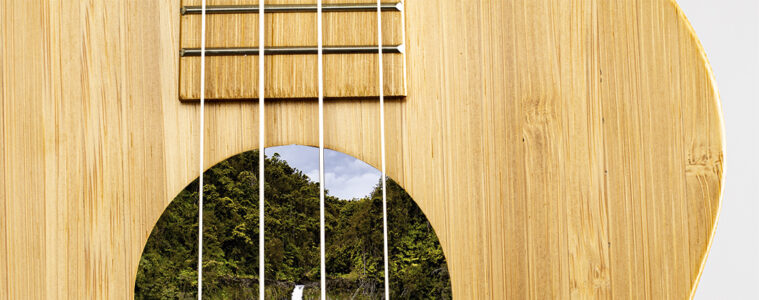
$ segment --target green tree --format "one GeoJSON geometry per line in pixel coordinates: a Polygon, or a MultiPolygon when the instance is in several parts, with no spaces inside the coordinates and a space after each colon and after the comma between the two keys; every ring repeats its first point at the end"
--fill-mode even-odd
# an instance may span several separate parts
{"type": "MultiPolygon", "coordinates": [[[[204,245],[203,274],[204,296],[211,299],[244,299],[257,297],[258,290],[258,151],[252,151],[235,156],[204,172],[204,245]]],[[[306,284],[306,298],[318,299],[319,263],[319,186],[300,171],[293,168],[276,155],[266,159],[265,209],[266,217],[265,267],[268,299],[287,299],[295,284],[306,284]]],[[[384,285],[381,188],[378,183],[371,195],[365,199],[346,200],[327,196],[325,206],[327,250],[328,291],[332,299],[382,299],[384,285]]],[[[161,217],[153,230],[140,260],[135,289],[136,299],[188,299],[197,297],[197,250],[198,180],[187,186],[174,200],[161,217]]],[[[420,209],[398,184],[388,180],[388,206],[391,294],[396,299],[438,299],[451,297],[450,281],[444,255],[434,231],[420,209]]]]}

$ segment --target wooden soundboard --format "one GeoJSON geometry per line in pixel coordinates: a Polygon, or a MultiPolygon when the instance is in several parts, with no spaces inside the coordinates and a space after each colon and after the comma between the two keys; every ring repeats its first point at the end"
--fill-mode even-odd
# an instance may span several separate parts
{"type": "MultiPolygon", "coordinates": [[[[448,262],[455,299],[683,299],[693,296],[712,240],[722,197],[724,138],[720,100],[705,53],[678,5],[671,0],[541,0],[519,1],[407,0],[404,9],[405,51],[389,61],[393,78],[386,88],[397,96],[386,101],[387,171],[418,202],[438,234],[448,262]]],[[[131,299],[140,254],[155,222],[176,194],[198,176],[199,105],[191,100],[194,87],[180,88],[183,71],[180,52],[185,37],[180,1],[124,1],[0,0],[0,299],[131,299]]],[[[362,54],[369,69],[356,70],[325,62],[326,89],[336,93],[325,104],[325,146],[380,166],[379,107],[371,89],[377,67],[371,56],[362,54]]],[[[283,97],[266,102],[267,145],[318,144],[317,102],[310,98],[314,85],[298,66],[313,70],[310,56],[272,69],[283,97]],[[310,84],[288,96],[288,75],[310,84]]],[[[235,85],[206,107],[205,160],[208,167],[231,156],[258,147],[257,101],[246,101],[244,94],[256,91],[235,85]]],[[[208,69],[212,79],[237,78],[255,88],[256,68],[233,63],[227,68],[208,69]]],[[[271,30],[310,41],[315,29],[273,22],[271,30]]],[[[348,26],[343,30],[357,41],[371,40],[348,26]]],[[[273,0],[266,4],[314,2],[273,0]]]]}

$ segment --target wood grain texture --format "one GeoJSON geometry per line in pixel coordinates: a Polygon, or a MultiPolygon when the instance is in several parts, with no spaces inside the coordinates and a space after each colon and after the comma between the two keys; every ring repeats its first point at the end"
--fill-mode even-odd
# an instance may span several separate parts
{"type": "MultiPolygon", "coordinates": [[[[379,96],[378,79],[378,59],[376,54],[333,54],[324,56],[325,96],[330,98],[363,97],[375,97],[379,96]]],[[[206,98],[214,100],[250,100],[258,97],[258,56],[228,56],[224,57],[208,57],[206,61],[206,98]]],[[[289,55],[285,56],[269,56],[266,60],[266,78],[265,97],[286,99],[293,98],[317,98],[317,55],[289,55]]],[[[377,12],[331,12],[323,14],[323,45],[328,46],[367,46],[378,45],[377,12]]],[[[207,36],[206,45],[211,48],[258,47],[258,14],[212,14],[207,16],[207,36]]],[[[273,13],[266,16],[265,25],[266,47],[317,46],[316,13],[273,13]]],[[[384,54],[383,71],[385,75],[384,94],[390,97],[406,96],[406,84],[404,74],[404,54],[389,54],[384,54]]],[[[181,57],[180,62],[180,100],[198,100],[200,96],[200,57],[181,57]]],[[[181,41],[181,48],[201,48],[201,15],[182,15],[180,21],[181,41]]],[[[396,11],[383,12],[383,45],[403,45],[403,13],[396,11]]],[[[221,1],[209,1],[206,5],[254,5],[259,1],[227,0],[221,1]]],[[[311,4],[316,2],[297,0],[267,1],[267,4],[311,4]]],[[[377,1],[353,0],[349,1],[332,1],[323,3],[375,3],[377,1]]],[[[200,5],[200,1],[184,0],[183,5],[200,5]]]]}
{"type": "MultiPolygon", "coordinates": [[[[406,11],[408,98],[386,103],[388,171],[420,205],[437,232],[446,255],[455,299],[681,299],[693,296],[717,221],[722,192],[724,138],[719,99],[705,55],[685,17],[674,2],[667,0],[634,0],[434,1],[407,0],[406,11]]],[[[137,265],[147,237],[170,200],[197,176],[199,124],[198,105],[179,102],[180,1],[109,1],[13,0],[0,2],[0,284],[0,299],[132,299],[137,265]]],[[[379,119],[376,99],[340,99],[325,103],[325,145],[377,166],[379,161],[379,119]]],[[[257,104],[246,102],[209,103],[206,109],[206,162],[209,167],[231,156],[257,147],[257,104]]],[[[317,145],[317,104],[313,100],[267,102],[267,140],[270,145],[317,145]]]]}

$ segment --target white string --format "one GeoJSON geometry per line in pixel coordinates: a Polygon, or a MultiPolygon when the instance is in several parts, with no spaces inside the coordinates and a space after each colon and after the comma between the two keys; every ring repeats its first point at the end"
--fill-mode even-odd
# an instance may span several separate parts
{"type": "Polygon", "coordinates": [[[319,167],[320,189],[320,272],[321,277],[320,281],[321,297],[322,300],[327,300],[326,293],[326,285],[325,230],[325,187],[324,164],[324,92],[323,61],[322,12],[322,0],[317,0],[317,54],[318,76],[318,100],[319,122],[319,167]]]}
{"type": "Polygon", "coordinates": [[[387,220],[387,208],[386,185],[386,165],[385,132],[384,88],[383,55],[382,14],[381,0],[377,0],[378,38],[378,62],[380,117],[381,153],[381,168],[383,223],[383,242],[384,264],[384,283],[385,299],[389,300],[389,262],[388,243],[387,220]]]}
{"type": "Polygon", "coordinates": [[[264,199],[265,191],[265,104],[265,56],[264,52],[265,48],[265,19],[264,0],[260,0],[259,11],[259,68],[258,72],[259,76],[258,88],[259,106],[259,176],[259,249],[259,300],[265,300],[265,197],[264,199]]]}
{"type": "Polygon", "coordinates": [[[202,265],[203,261],[203,194],[204,152],[204,131],[205,127],[204,120],[205,92],[205,60],[206,38],[206,0],[202,0],[201,17],[201,39],[200,84],[200,113],[199,164],[199,200],[198,205],[199,209],[198,222],[198,300],[202,299],[202,273],[203,269],[202,265]]]}

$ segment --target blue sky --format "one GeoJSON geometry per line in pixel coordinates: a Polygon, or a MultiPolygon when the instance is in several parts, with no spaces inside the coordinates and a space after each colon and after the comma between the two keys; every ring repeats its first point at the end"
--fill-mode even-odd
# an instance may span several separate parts
{"type": "MultiPolygon", "coordinates": [[[[361,198],[368,195],[377,183],[381,175],[380,171],[362,161],[343,153],[327,149],[325,149],[325,181],[328,194],[343,199],[361,198]]],[[[289,165],[301,171],[309,177],[313,182],[319,182],[319,175],[318,148],[309,147],[297,145],[288,145],[290,146],[270,147],[265,150],[266,155],[271,156],[275,153],[279,153],[281,159],[287,161],[289,165]]]]}

